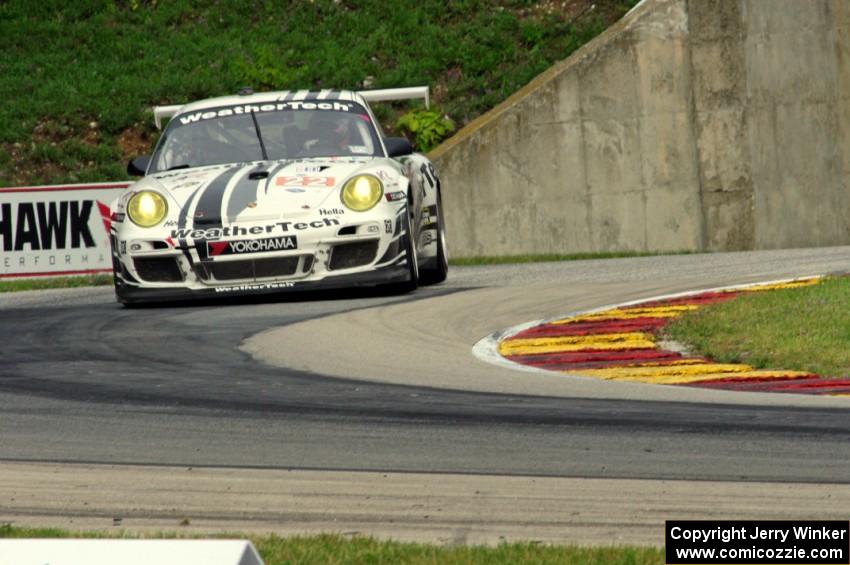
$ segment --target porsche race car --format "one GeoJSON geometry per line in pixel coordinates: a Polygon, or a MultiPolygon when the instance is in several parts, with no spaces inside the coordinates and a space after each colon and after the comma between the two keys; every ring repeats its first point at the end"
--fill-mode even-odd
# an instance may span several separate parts
{"type": "Polygon", "coordinates": [[[144,177],[129,187],[112,206],[111,241],[117,300],[126,304],[198,297],[391,284],[401,291],[412,291],[421,283],[435,283],[446,279],[448,266],[439,177],[430,160],[414,151],[405,138],[385,137],[367,102],[417,97],[427,98],[427,87],[358,92],[333,90],[246,93],[153,109],[158,127],[164,117],[171,117],[151,155],[132,159],[127,172],[144,177]]]}

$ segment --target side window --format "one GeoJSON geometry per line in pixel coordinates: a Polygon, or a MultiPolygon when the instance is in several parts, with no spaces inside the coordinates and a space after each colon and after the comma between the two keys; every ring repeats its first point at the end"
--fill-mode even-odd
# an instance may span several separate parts
{"type": "Polygon", "coordinates": [[[371,155],[375,155],[375,146],[369,126],[365,121],[357,117],[355,120],[353,142],[349,147],[352,153],[356,155],[360,154],[371,155]]]}

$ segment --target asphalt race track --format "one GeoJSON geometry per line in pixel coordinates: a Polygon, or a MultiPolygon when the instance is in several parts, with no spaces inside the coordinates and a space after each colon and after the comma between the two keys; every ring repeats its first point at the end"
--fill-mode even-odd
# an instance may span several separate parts
{"type": "Polygon", "coordinates": [[[478,361],[470,351],[479,338],[519,323],[659,294],[807,275],[850,272],[850,248],[821,249],[694,255],[453,269],[447,282],[403,297],[359,292],[129,309],[116,305],[109,287],[0,295],[0,523],[102,527],[229,529],[291,531],[332,530],[451,542],[528,538],[551,540],[656,543],[663,534],[663,520],[679,517],[845,518],[850,496],[850,399],[749,394],[566,378],[515,371],[478,361]]]}

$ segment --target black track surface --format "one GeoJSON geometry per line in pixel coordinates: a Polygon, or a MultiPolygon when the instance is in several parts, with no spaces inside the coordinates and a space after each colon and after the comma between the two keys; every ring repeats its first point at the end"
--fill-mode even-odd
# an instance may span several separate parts
{"type": "MultiPolygon", "coordinates": [[[[455,392],[425,388],[393,386],[330,378],[260,365],[237,349],[243,338],[265,329],[346,310],[432,296],[442,291],[428,287],[409,297],[312,295],[279,301],[125,309],[114,303],[109,289],[86,303],[49,304],[0,310],[0,459],[166,465],[336,469],[682,479],[850,482],[850,410],[574,399],[558,399],[455,392]]],[[[332,356],[335,344],[327,343],[328,354],[332,356]]]]}

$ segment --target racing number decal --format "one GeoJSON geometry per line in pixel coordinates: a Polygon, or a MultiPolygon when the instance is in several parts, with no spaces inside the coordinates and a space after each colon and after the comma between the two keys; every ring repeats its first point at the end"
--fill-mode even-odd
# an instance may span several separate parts
{"type": "Polygon", "coordinates": [[[282,176],[277,178],[275,182],[277,186],[284,187],[284,186],[303,187],[333,187],[335,184],[335,177],[315,176],[282,176]]]}

